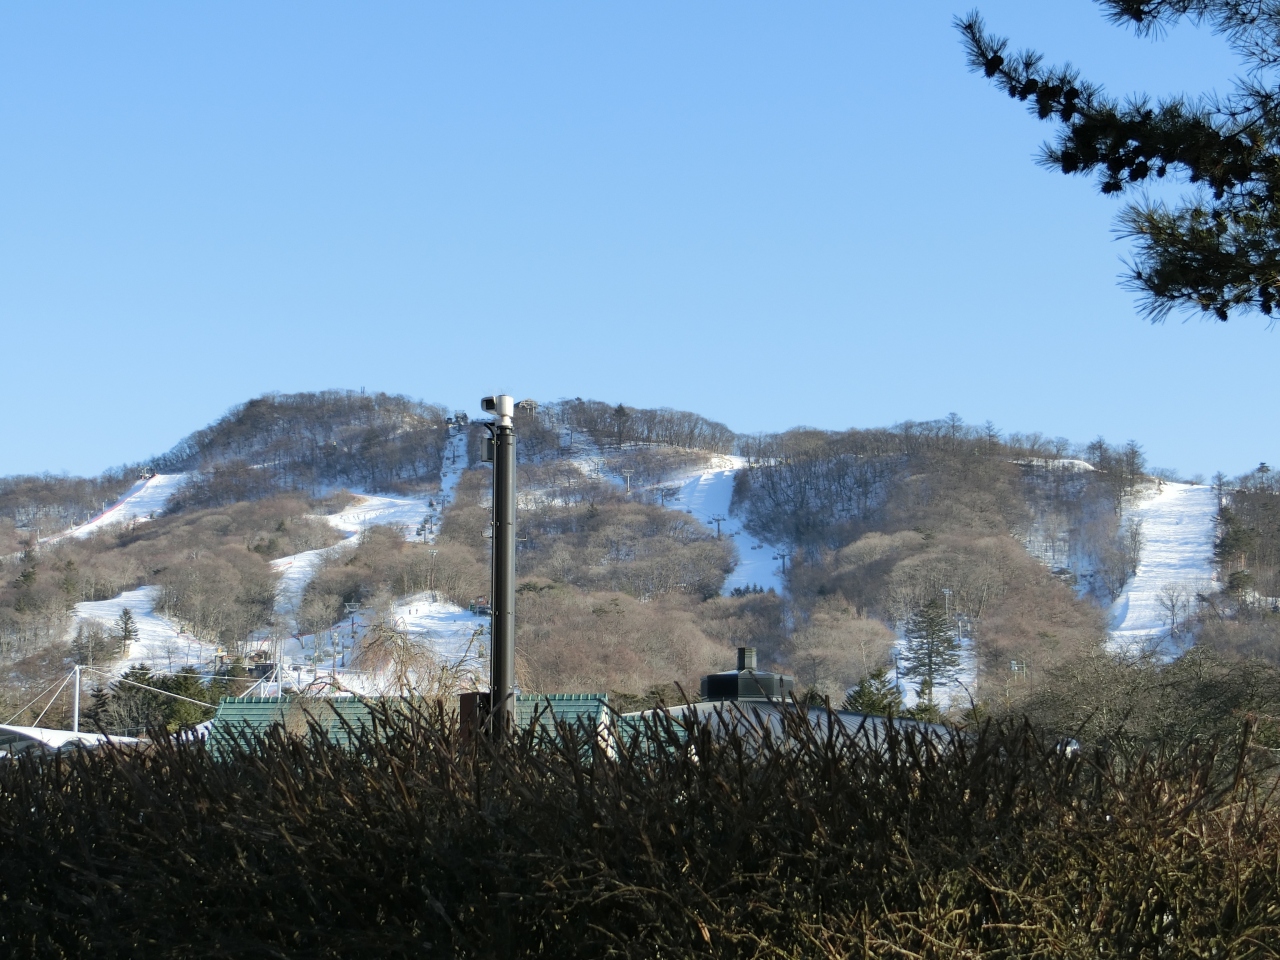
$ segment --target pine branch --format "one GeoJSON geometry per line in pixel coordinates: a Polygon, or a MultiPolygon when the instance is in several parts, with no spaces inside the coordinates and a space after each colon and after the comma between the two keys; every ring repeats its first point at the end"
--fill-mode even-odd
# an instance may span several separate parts
{"type": "Polygon", "coordinates": [[[1040,163],[1067,174],[1095,173],[1102,194],[1117,194],[1170,174],[1192,186],[1186,202],[1173,209],[1138,201],[1120,214],[1121,233],[1137,241],[1137,256],[1125,281],[1141,294],[1146,315],[1158,322],[1176,307],[1195,309],[1225,320],[1233,309],[1250,308],[1270,315],[1276,298],[1277,252],[1280,248],[1280,213],[1275,209],[1280,188],[1280,91],[1258,79],[1280,48],[1280,0],[1147,2],[1102,0],[1111,21],[1132,23],[1142,34],[1185,17],[1208,22],[1242,52],[1257,47],[1266,52],[1253,57],[1252,79],[1239,82],[1232,97],[1191,100],[1179,97],[1157,102],[1140,95],[1122,103],[1104,94],[1101,87],[1085,82],[1073,67],[1045,67],[1041,55],[1030,50],[1009,54],[1008,39],[991,36],[976,11],[957,21],[971,69],[985,76],[1012,98],[1025,102],[1035,116],[1059,126],[1054,139],[1042,148],[1040,163]]]}

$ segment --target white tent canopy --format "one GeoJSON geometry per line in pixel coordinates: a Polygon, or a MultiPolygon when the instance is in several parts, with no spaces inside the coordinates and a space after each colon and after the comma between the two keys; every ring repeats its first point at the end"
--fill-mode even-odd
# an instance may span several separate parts
{"type": "Polygon", "coordinates": [[[12,756],[32,751],[53,752],[70,747],[96,748],[108,740],[120,744],[130,744],[139,742],[136,738],[122,737],[110,737],[102,734],[10,725],[0,725],[0,755],[12,756]]]}

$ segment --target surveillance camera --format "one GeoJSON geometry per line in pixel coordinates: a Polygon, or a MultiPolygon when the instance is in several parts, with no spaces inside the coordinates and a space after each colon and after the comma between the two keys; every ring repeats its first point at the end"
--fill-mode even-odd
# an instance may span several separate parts
{"type": "Polygon", "coordinates": [[[501,421],[505,422],[509,425],[510,418],[514,416],[514,401],[512,397],[507,395],[499,395],[481,398],[481,407],[484,412],[493,414],[501,421]]]}

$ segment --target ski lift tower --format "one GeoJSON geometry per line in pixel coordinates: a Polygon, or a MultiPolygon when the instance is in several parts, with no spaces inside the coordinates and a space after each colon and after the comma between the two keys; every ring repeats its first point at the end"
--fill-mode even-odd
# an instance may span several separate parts
{"type": "MultiPolygon", "coordinates": [[[[344,605],[345,612],[350,617],[350,637],[352,649],[354,647],[356,636],[356,625],[355,620],[356,614],[361,608],[360,602],[346,602],[344,605]]],[[[347,646],[341,642],[341,635],[339,631],[339,645],[342,646],[342,665],[345,669],[346,654],[347,646]]]]}

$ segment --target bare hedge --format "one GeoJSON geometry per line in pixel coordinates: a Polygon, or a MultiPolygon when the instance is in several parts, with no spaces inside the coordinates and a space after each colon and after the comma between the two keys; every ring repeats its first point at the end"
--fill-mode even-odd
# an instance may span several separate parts
{"type": "Polygon", "coordinates": [[[165,740],[146,753],[105,752],[10,764],[0,770],[0,943],[6,956],[65,957],[583,957],[1269,957],[1280,938],[1280,822],[1245,736],[1228,750],[1200,745],[1126,756],[1078,756],[1020,726],[992,727],[938,744],[899,731],[878,748],[857,737],[814,736],[805,722],[765,741],[666,724],[608,754],[589,732],[562,730],[560,738],[498,748],[460,736],[456,720],[438,710],[380,715],[380,729],[341,749],[320,738],[275,732],[220,762],[200,743],[165,740]]]}

